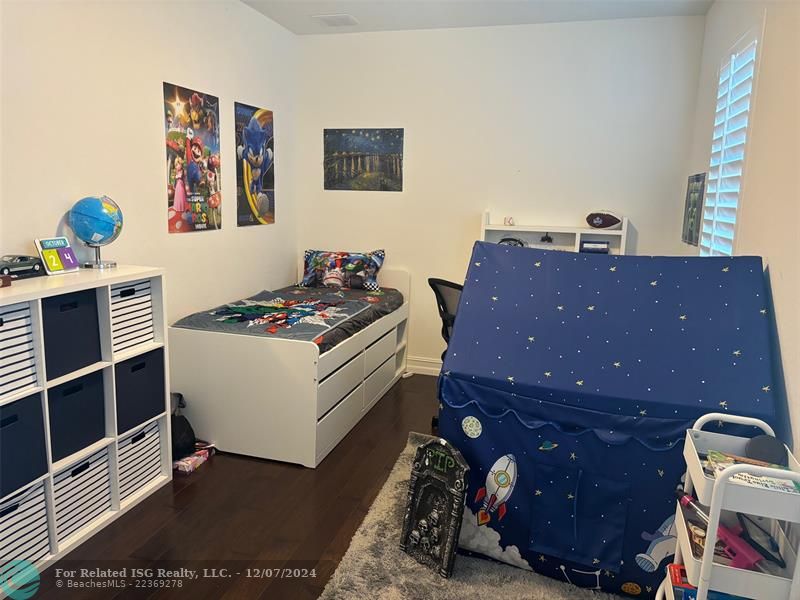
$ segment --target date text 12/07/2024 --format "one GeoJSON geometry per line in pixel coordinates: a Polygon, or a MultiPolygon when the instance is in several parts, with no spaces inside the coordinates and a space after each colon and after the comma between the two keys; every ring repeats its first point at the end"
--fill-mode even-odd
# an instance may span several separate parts
{"type": "Polygon", "coordinates": [[[316,569],[282,567],[278,568],[247,568],[240,571],[224,568],[205,568],[197,570],[183,567],[179,569],[151,568],[95,569],[66,569],[56,568],[54,574],[57,579],[66,578],[94,579],[99,578],[125,578],[129,577],[138,578],[175,579],[189,580],[205,578],[229,578],[239,576],[264,579],[275,578],[317,578],[316,569]]]}

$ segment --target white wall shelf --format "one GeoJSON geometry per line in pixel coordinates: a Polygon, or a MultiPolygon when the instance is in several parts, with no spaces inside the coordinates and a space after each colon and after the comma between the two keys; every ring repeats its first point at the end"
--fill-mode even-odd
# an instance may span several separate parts
{"type": "Polygon", "coordinates": [[[169,386],[165,324],[164,271],[148,267],[123,266],[107,271],[83,270],[75,273],[13,281],[12,286],[0,289],[0,454],[0,569],[8,560],[25,559],[44,569],[172,479],[169,386]],[[90,421],[93,425],[84,438],[80,435],[90,421]],[[81,358],[87,342],[93,352],[81,358]]]}
{"type": "Polygon", "coordinates": [[[537,248],[579,252],[582,241],[605,241],[609,243],[609,254],[626,254],[629,222],[627,217],[623,217],[620,229],[598,229],[582,226],[537,225],[519,224],[512,225],[494,224],[491,220],[490,212],[486,210],[483,216],[481,231],[481,240],[495,243],[506,237],[513,237],[523,240],[528,246],[537,248]],[[541,242],[541,237],[548,233],[553,239],[552,243],[541,242]]]}

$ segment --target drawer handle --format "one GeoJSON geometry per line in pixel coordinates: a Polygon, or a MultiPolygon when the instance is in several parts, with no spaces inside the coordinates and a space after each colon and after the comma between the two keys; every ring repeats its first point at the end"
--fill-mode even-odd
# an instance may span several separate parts
{"type": "Polygon", "coordinates": [[[0,429],[6,428],[19,420],[19,416],[16,414],[9,416],[0,420],[0,429]]]}
{"type": "Polygon", "coordinates": [[[75,477],[80,474],[89,469],[91,465],[91,463],[87,461],[87,462],[77,467],[71,471],[71,477],[75,477]]]}
{"type": "Polygon", "coordinates": [[[136,364],[131,367],[130,372],[133,373],[141,370],[145,368],[146,366],[146,362],[141,362],[137,364],[136,364]]]}
{"type": "Polygon", "coordinates": [[[146,435],[145,431],[143,431],[131,438],[131,445],[133,445],[139,442],[144,439],[146,435]]]}
{"type": "Polygon", "coordinates": [[[80,383],[64,390],[61,397],[66,397],[82,391],[84,387],[84,383],[80,383]]]}
{"type": "Polygon", "coordinates": [[[68,312],[74,310],[78,308],[78,303],[79,302],[76,301],[67,303],[60,305],[60,312],[68,312]]]}
{"type": "Polygon", "coordinates": [[[120,292],[120,298],[124,298],[135,295],[135,288],[127,288],[129,289],[125,289],[120,292]]]}
{"type": "Polygon", "coordinates": [[[15,503],[11,505],[1,510],[0,511],[0,519],[16,511],[19,507],[19,503],[15,503]]]}

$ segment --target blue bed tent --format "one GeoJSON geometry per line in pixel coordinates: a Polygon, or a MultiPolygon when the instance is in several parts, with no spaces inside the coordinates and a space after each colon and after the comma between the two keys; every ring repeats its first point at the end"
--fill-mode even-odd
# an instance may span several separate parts
{"type": "Polygon", "coordinates": [[[682,453],[685,431],[702,413],[727,411],[775,423],[767,290],[760,257],[717,258],[613,256],[517,248],[479,242],[474,247],[452,335],[439,381],[440,435],[457,447],[471,466],[469,488],[460,544],[464,549],[582,586],[644,598],[653,597],[675,548],[675,493],[685,469],[682,453]]]}

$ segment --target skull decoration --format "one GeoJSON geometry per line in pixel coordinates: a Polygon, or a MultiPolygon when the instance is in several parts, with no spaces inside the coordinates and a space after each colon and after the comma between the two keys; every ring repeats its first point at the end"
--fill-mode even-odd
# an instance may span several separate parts
{"type": "Polygon", "coordinates": [[[430,541],[428,537],[423,537],[421,540],[421,546],[423,550],[426,554],[430,552],[430,541]]]}
{"type": "Polygon", "coordinates": [[[430,531],[430,537],[433,544],[438,544],[439,540],[439,535],[440,535],[438,527],[432,527],[430,531]]]}
{"type": "Polygon", "coordinates": [[[428,517],[429,518],[431,527],[438,527],[439,523],[439,511],[434,508],[430,513],[428,517]]]}
{"type": "Polygon", "coordinates": [[[410,532],[409,537],[409,542],[410,542],[412,546],[414,546],[418,545],[420,541],[420,536],[421,538],[419,531],[415,529],[410,532]]]}
{"type": "Polygon", "coordinates": [[[428,534],[428,523],[426,519],[420,519],[418,523],[418,528],[420,532],[423,536],[428,534]]]}
{"type": "Polygon", "coordinates": [[[430,553],[433,558],[438,560],[440,556],[440,545],[436,545],[431,548],[431,549],[430,553]]]}

